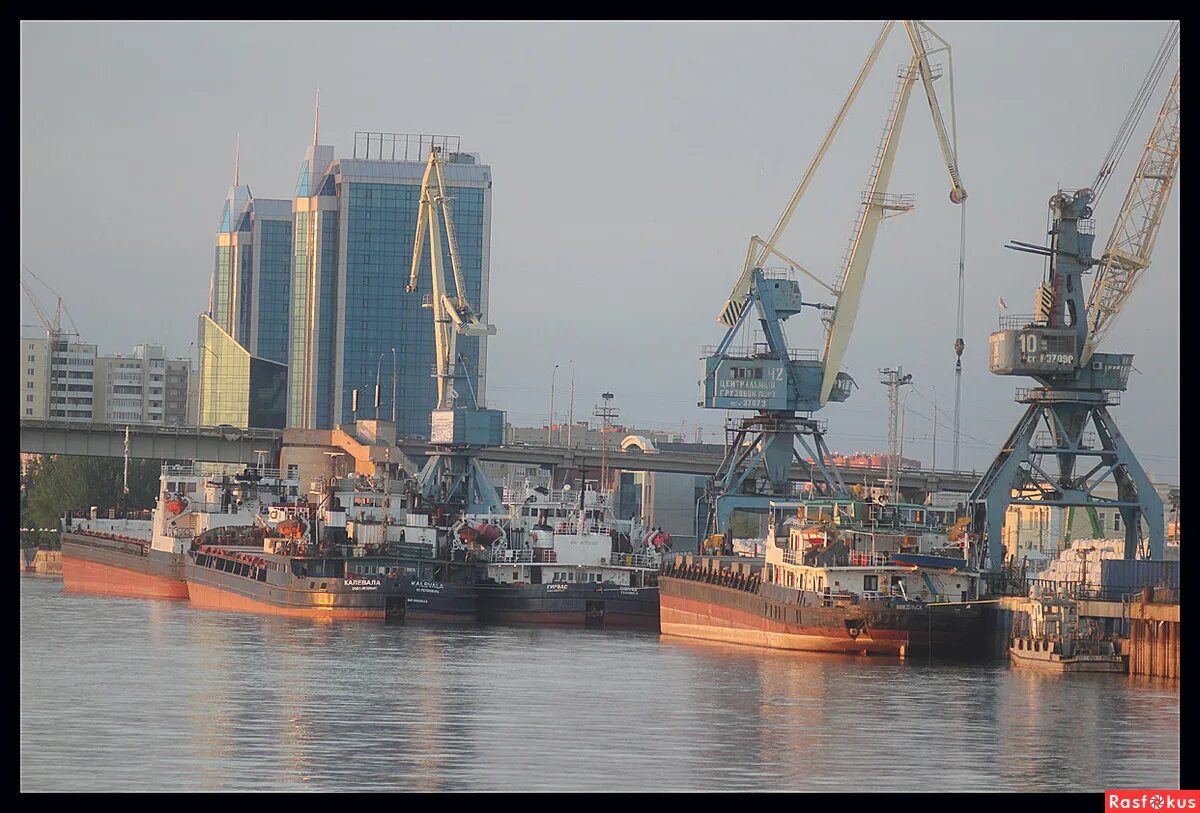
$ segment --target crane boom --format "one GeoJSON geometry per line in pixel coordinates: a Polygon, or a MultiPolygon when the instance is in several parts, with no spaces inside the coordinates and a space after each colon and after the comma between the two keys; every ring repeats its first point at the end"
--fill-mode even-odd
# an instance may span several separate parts
{"type": "Polygon", "coordinates": [[[21,285],[39,318],[49,333],[58,333],[60,329],[57,321],[53,322],[46,316],[39,304],[29,284],[23,278],[20,280],[21,285]]]}
{"type": "Polygon", "coordinates": [[[718,321],[728,327],[736,325],[741,314],[745,298],[751,289],[753,269],[761,265],[774,251],[774,247],[788,224],[799,202],[802,198],[867,76],[873,67],[884,44],[896,21],[888,21],[880,33],[841,108],[783,213],[772,231],[770,238],[762,244],[761,251],[755,252],[753,241],[742,273],[718,316],[718,321]]]}
{"type": "Polygon", "coordinates": [[[456,333],[471,336],[493,335],[497,331],[493,325],[483,323],[470,305],[459,261],[452,214],[441,159],[436,149],[432,147],[421,184],[417,224],[409,283],[405,290],[411,293],[418,291],[419,269],[424,249],[425,231],[429,233],[432,294],[424,304],[433,309],[435,344],[435,374],[438,384],[437,409],[453,409],[456,396],[453,383],[456,360],[456,333]],[[448,245],[456,288],[455,296],[451,298],[447,288],[442,250],[442,225],[443,221],[448,245]]]}
{"type": "MultiPolygon", "coordinates": [[[[956,145],[948,136],[936,94],[932,84],[934,78],[929,60],[929,52],[922,36],[923,31],[933,32],[920,20],[905,20],[904,26],[918,63],[919,71],[926,94],[935,128],[952,184],[950,198],[953,203],[962,203],[967,197],[966,191],[962,184],[958,169],[956,145]]],[[[951,48],[946,43],[945,50],[949,53],[951,48]]]]}
{"type": "MultiPolygon", "coordinates": [[[[752,238],[743,270],[718,315],[718,322],[732,328],[738,323],[747,296],[753,283],[752,270],[762,265],[771,255],[781,256],[776,248],[778,241],[785,230],[862,86],[877,60],[883,45],[894,28],[896,20],[885,23],[856,79],[804,175],[767,240],[752,238]]],[[[937,37],[922,21],[903,21],[914,52],[914,59],[919,62],[920,72],[952,183],[951,200],[959,204],[967,197],[958,172],[956,148],[947,134],[932,84],[934,77],[929,61],[929,53],[920,34],[926,30],[937,37]]]]}
{"type": "Polygon", "coordinates": [[[1086,364],[1104,336],[1111,327],[1142,274],[1149,265],[1165,207],[1175,179],[1180,155],[1180,75],[1178,67],[1134,175],[1093,281],[1087,300],[1088,335],[1080,363],[1086,364]]]}
{"type": "Polygon", "coordinates": [[[889,209],[904,211],[904,205],[894,205],[887,193],[905,115],[918,71],[918,58],[914,56],[907,69],[901,73],[892,108],[889,112],[876,161],[861,202],[861,207],[836,292],[836,302],[827,333],[822,359],[823,363],[822,383],[819,397],[821,405],[828,401],[837,377],[851,335],[878,229],[889,209]]]}

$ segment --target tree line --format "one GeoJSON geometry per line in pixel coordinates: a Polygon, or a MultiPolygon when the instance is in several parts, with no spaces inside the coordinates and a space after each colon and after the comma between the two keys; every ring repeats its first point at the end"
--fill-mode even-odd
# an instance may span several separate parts
{"type": "MultiPolygon", "coordinates": [[[[110,509],[131,510],[152,509],[158,496],[161,460],[129,460],[129,495],[123,494],[124,460],[116,458],[48,455],[36,458],[21,470],[20,528],[59,528],[59,521],[68,510],[86,510],[93,506],[104,512],[110,509]]],[[[50,541],[39,539],[22,539],[22,546],[50,541]]]]}

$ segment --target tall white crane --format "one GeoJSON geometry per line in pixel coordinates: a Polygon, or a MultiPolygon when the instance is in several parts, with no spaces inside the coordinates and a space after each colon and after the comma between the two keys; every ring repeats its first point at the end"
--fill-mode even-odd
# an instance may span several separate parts
{"type": "Polygon", "coordinates": [[[1149,265],[1165,207],[1172,189],[1180,156],[1180,74],[1178,67],[1145,147],[1090,288],[1087,304],[1089,332],[1080,363],[1086,364],[1104,336],[1113,324],[1142,274],[1149,265]]]}
{"type": "Polygon", "coordinates": [[[421,185],[417,225],[408,292],[418,292],[419,266],[423,256],[426,231],[429,237],[431,272],[433,292],[424,299],[423,306],[433,309],[435,341],[435,371],[438,387],[437,409],[450,409],[454,407],[457,395],[453,385],[456,367],[456,335],[476,336],[495,335],[496,327],[484,323],[470,305],[460,262],[452,212],[453,197],[447,193],[444,168],[438,149],[431,146],[421,185]],[[442,249],[442,220],[444,224],[455,286],[455,296],[451,296],[446,282],[442,249]]]}
{"type": "MultiPolygon", "coordinates": [[[[452,211],[453,197],[448,193],[444,166],[438,149],[432,146],[421,184],[417,224],[408,292],[418,292],[419,268],[428,231],[432,287],[432,294],[426,295],[422,305],[433,310],[435,342],[435,372],[438,395],[431,422],[431,441],[435,447],[418,477],[422,497],[451,515],[494,514],[501,509],[496,493],[478,459],[479,447],[502,444],[504,418],[501,411],[481,408],[478,403],[465,407],[458,405],[454,383],[457,373],[456,335],[473,336],[495,335],[497,328],[484,322],[470,304],[460,261],[452,211]],[[443,260],[442,235],[443,226],[454,279],[454,294],[449,291],[443,260]]],[[[470,373],[466,370],[462,375],[470,385],[470,373]]]]}

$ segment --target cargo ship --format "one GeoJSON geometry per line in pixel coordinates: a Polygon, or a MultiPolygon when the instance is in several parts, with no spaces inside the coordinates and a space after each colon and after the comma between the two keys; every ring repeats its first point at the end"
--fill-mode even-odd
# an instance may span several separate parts
{"type": "Polygon", "coordinates": [[[334,619],[385,619],[391,596],[393,609],[397,601],[398,573],[394,570],[378,571],[345,555],[341,545],[314,542],[314,505],[306,501],[284,506],[276,506],[272,519],[262,520],[261,546],[200,544],[187,553],[186,577],[192,605],[201,609],[334,619]]]}
{"type": "Polygon", "coordinates": [[[100,518],[95,511],[85,518],[67,514],[62,521],[61,543],[64,590],[70,592],[149,598],[189,599],[185,573],[186,553],[196,539],[207,538],[217,541],[253,527],[257,516],[267,510],[267,503],[295,493],[298,483],[280,478],[278,470],[217,464],[163,465],[160,477],[160,492],[150,518],[100,518]]]}
{"type": "MultiPolygon", "coordinates": [[[[331,541],[346,540],[350,571],[364,575],[395,573],[399,600],[393,600],[388,622],[426,621],[473,624],[481,621],[476,585],[486,577],[484,563],[469,555],[464,539],[475,540],[480,533],[470,524],[447,516],[435,506],[421,504],[411,480],[403,480],[396,494],[392,492],[390,479],[359,476],[329,479],[322,486],[328,507],[322,515],[331,541]]],[[[491,538],[486,522],[478,521],[474,524],[484,528],[484,539],[491,538]]]]}
{"type": "Polygon", "coordinates": [[[968,566],[968,557],[948,555],[956,547],[949,534],[955,527],[936,509],[912,505],[907,520],[900,506],[884,506],[859,500],[772,501],[764,557],[677,555],[660,578],[661,631],[665,634],[778,649],[891,656],[923,655],[955,658],[977,655],[984,639],[979,573],[968,566]]]}
{"type": "Polygon", "coordinates": [[[670,549],[670,536],[657,529],[648,532],[632,520],[620,521],[613,517],[610,494],[588,487],[576,491],[527,488],[515,494],[506,490],[504,501],[510,509],[504,534],[495,538],[478,540],[466,553],[486,560],[486,579],[477,585],[482,620],[488,623],[541,623],[595,627],[634,627],[657,629],[659,596],[657,579],[664,552],[670,549]]]}
{"type": "Polygon", "coordinates": [[[439,560],[435,554],[439,530],[425,515],[410,515],[400,494],[394,507],[385,481],[382,487],[372,478],[356,476],[330,479],[311,494],[317,499],[273,506],[266,517],[260,516],[261,546],[201,544],[189,553],[185,574],[193,606],[205,609],[327,619],[365,619],[399,623],[411,620],[476,621],[478,614],[474,580],[483,570],[471,563],[439,560]]]}

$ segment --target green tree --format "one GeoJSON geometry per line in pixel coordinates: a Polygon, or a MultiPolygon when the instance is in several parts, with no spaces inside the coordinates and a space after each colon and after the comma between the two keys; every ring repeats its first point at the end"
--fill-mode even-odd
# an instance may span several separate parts
{"type": "Polygon", "coordinates": [[[136,510],[153,508],[157,496],[161,462],[153,460],[131,460],[129,464],[129,494],[126,500],[122,492],[124,462],[119,459],[75,456],[46,456],[31,464],[28,474],[23,527],[57,527],[59,518],[68,510],[79,510],[95,506],[102,510],[121,508],[136,510]]]}

